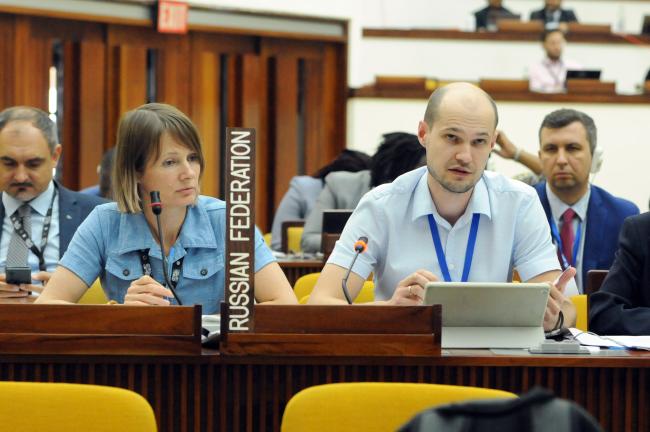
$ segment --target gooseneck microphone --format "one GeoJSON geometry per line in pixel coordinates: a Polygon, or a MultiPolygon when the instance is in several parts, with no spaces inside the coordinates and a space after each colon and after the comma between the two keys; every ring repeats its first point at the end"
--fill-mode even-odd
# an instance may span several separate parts
{"type": "Polygon", "coordinates": [[[355,254],[351,264],[350,265],[345,276],[342,281],[342,291],[349,305],[353,303],[353,301],[347,287],[347,281],[356,260],[360,254],[365,252],[367,249],[368,237],[362,236],[355,242],[354,247],[355,254]]]}
{"type": "Polygon", "coordinates": [[[156,218],[158,232],[157,236],[159,241],[161,251],[163,266],[163,273],[166,285],[169,288],[178,304],[178,305],[182,305],[182,303],[169,279],[168,273],[168,263],[166,258],[162,232],[160,215],[162,211],[162,205],[159,191],[151,191],[150,196],[151,202],[150,206],[156,218]]]}

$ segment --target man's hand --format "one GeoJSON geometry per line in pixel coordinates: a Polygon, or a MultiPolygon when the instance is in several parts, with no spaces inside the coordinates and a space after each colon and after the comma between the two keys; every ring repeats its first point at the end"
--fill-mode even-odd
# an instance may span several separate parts
{"type": "Polygon", "coordinates": [[[576,274],[576,268],[570,267],[566,270],[565,270],[555,282],[550,284],[551,288],[544,317],[544,330],[549,331],[554,330],[558,322],[559,314],[563,304],[570,301],[564,294],[566,285],[576,274]]]}
{"type": "Polygon", "coordinates": [[[172,297],[173,295],[171,291],[160,284],[149,276],[143,276],[132,282],[126,293],[124,304],[131,305],[161,305],[166,306],[171,303],[163,297],[172,297]]]}
{"type": "Polygon", "coordinates": [[[424,288],[428,282],[434,282],[439,280],[434,274],[427,270],[421,269],[408,276],[400,282],[396,288],[392,297],[387,303],[389,305],[422,305],[424,298],[424,288]]]}
{"type": "Polygon", "coordinates": [[[16,298],[25,297],[29,295],[29,290],[25,289],[21,289],[25,285],[20,285],[10,284],[6,283],[6,276],[3,272],[0,276],[0,298],[16,298]]]}
{"type": "Polygon", "coordinates": [[[32,280],[39,281],[42,283],[40,284],[25,284],[21,285],[21,289],[30,292],[34,292],[41,293],[45,287],[45,286],[50,279],[53,273],[43,271],[39,271],[39,272],[32,274],[32,280]]]}
{"type": "Polygon", "coordinates": [[[493,151],[500,156],[505,159],[513,159],[517,151],[517,147],[513,144],[503,132],[499,129],[496,141],[497,146],[493,151]]]}

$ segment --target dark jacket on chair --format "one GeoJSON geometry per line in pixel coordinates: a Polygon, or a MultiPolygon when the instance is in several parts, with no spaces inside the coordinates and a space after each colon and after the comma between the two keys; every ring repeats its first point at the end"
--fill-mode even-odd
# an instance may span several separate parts
{"type": "Polygon", "coordinates": [[[618,250],[613,264],[600,290],[590,296],[589,303],[589,329],[597,333],[607,335],[650,335],[650,213],[645,213],[626,219],[621,230],[618,250]]]}

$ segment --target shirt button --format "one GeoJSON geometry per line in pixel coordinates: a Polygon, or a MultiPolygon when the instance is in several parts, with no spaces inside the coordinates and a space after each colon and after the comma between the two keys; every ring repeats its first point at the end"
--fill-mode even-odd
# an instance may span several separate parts
{"type": "Polygon", "coordinates": [[[200,272],[200,273],[202,276],[206,276],[208,272],[207,269],[203,268],[200,272]]]}
{"type": "Polygon", "coordinates": [[[125,276],[129,276],[130,272],[128,269],[124,269],[123,271],[123,275],[125,276]]]}

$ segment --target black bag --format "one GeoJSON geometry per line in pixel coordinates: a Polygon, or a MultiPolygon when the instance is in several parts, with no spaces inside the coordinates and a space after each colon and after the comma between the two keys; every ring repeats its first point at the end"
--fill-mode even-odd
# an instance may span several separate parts
{"type": "Polygon", "coordinates": [[[430,409],[419,414],[399,430],[403,432],[427,432],[440,431],[463,432],[486,431],[531,431],[566,432],[570,431],[599,432],[603,430],[595,419],[581,407],[572,402],[557,398],[549,391],[541,388],[535,388],[517,399],[504,399],[484,400],[446,405],[430,409]]]}

